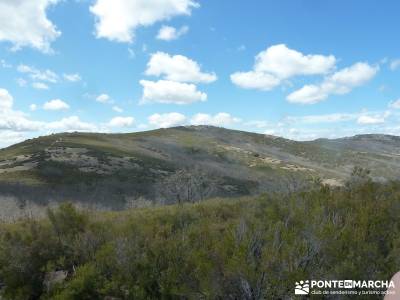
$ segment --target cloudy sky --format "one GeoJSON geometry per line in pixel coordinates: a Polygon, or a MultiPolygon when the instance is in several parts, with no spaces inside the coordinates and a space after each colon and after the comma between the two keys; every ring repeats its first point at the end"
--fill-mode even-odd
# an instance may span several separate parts
{"type": "Polygon", "coordinates": [[[299,140],[307,140],[322,137],[332,138],[364,133],[379,133],[396,134],[400,133],[400,40],[398,35],[400,2],[396,0],[341,0],[331,1],[309,0],[217,0],[0,0],[0,148],[35,136],[66,131],[130,132],[171,126],[206,124],[276,135],[299,140]]]}

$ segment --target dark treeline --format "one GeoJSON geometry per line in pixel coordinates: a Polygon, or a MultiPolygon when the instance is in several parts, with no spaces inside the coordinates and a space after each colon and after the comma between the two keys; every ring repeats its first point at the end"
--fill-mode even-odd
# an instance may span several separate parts
{"type": "Polygon", "coordinates": [[[9,299],[249,299],[288,299],[293,297],[295,281],[311,278],[318,279],[389,280],[393,274],[400,270],[400,184],[396,182],[380,184],[369,181],[362,169],[355,171],[351,180],[346,186],[333,189],[317,183],[305,192],[295,192],[283,195],[271,194],[255,198],[228,200],[212,200],[194,204],[185,204],[120,212],[96,213],[78,211],[70,204],[63,204],[58,209],[49,211],[45,220],[24,220],[17,223],[0,225],[0,298],[9,299]]]}

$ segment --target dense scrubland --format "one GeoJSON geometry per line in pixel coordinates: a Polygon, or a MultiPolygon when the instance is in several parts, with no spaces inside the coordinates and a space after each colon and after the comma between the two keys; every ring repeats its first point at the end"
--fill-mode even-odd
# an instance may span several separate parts
{"type": "Polygon", "coordinates": [[[376,183],[371,181],[366,170],[356,169],[348,183],[342,187],[332,188],[317,182],[305,191],[235,199],[219,199],[118,212],[91,212],[79,210],[67,202],[56,209],[49,209],[45,219],[28,219],[0,225],[0,278],[1,296],[5,299],[289,299],[293,297],[295,281],[309,278],[324,279],[346,279],[387,280],[400,269],[400,182],[376,183]]]}

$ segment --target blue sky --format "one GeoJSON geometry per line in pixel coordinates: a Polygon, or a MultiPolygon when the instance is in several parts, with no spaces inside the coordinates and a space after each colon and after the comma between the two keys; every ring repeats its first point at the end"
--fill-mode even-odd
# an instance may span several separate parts
{"type": "Polygon", "coordinates": [[[331,138],[366,133],[398,134],[400,127],[400,43],[398,37],[400,1],[345,0],[329,1],[305,0],[255,1],[139,0],[63,0],[26,0],[16,1],[0,0],[0,148],[25,139],[54,132],[73,131],[131,132],[179,125],[206,124],[276,135],[299,140],[307,140],[322,137],[331,138]]]}

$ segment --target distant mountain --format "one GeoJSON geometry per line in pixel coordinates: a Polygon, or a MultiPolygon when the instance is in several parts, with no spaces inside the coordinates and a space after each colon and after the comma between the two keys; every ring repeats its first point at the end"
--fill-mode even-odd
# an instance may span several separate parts
{"type": "Polygon", "coordinates": [[[53,201],[68,200],[99,205],[117,209],[143,202],[169,203],[183,201],[194,201],[211,197],[231,197],[256,194],[267,192],[289,191],[303,188],[310,182],[318,178],[329,185],[341,185],[349,176],[355,165],[370,169],[372,178],[382,181],[400,178],[400,137],[384,135],[361,135],[333,140],[323,139],[306,142],[299,142],[277,137],[208,126],[189,126],[126,134],[70,133],[56,134],[29,140],[0,150],[0,200],[9,197],[14,197],[23,204],[27,200],[44,204],[53,201]]]}

